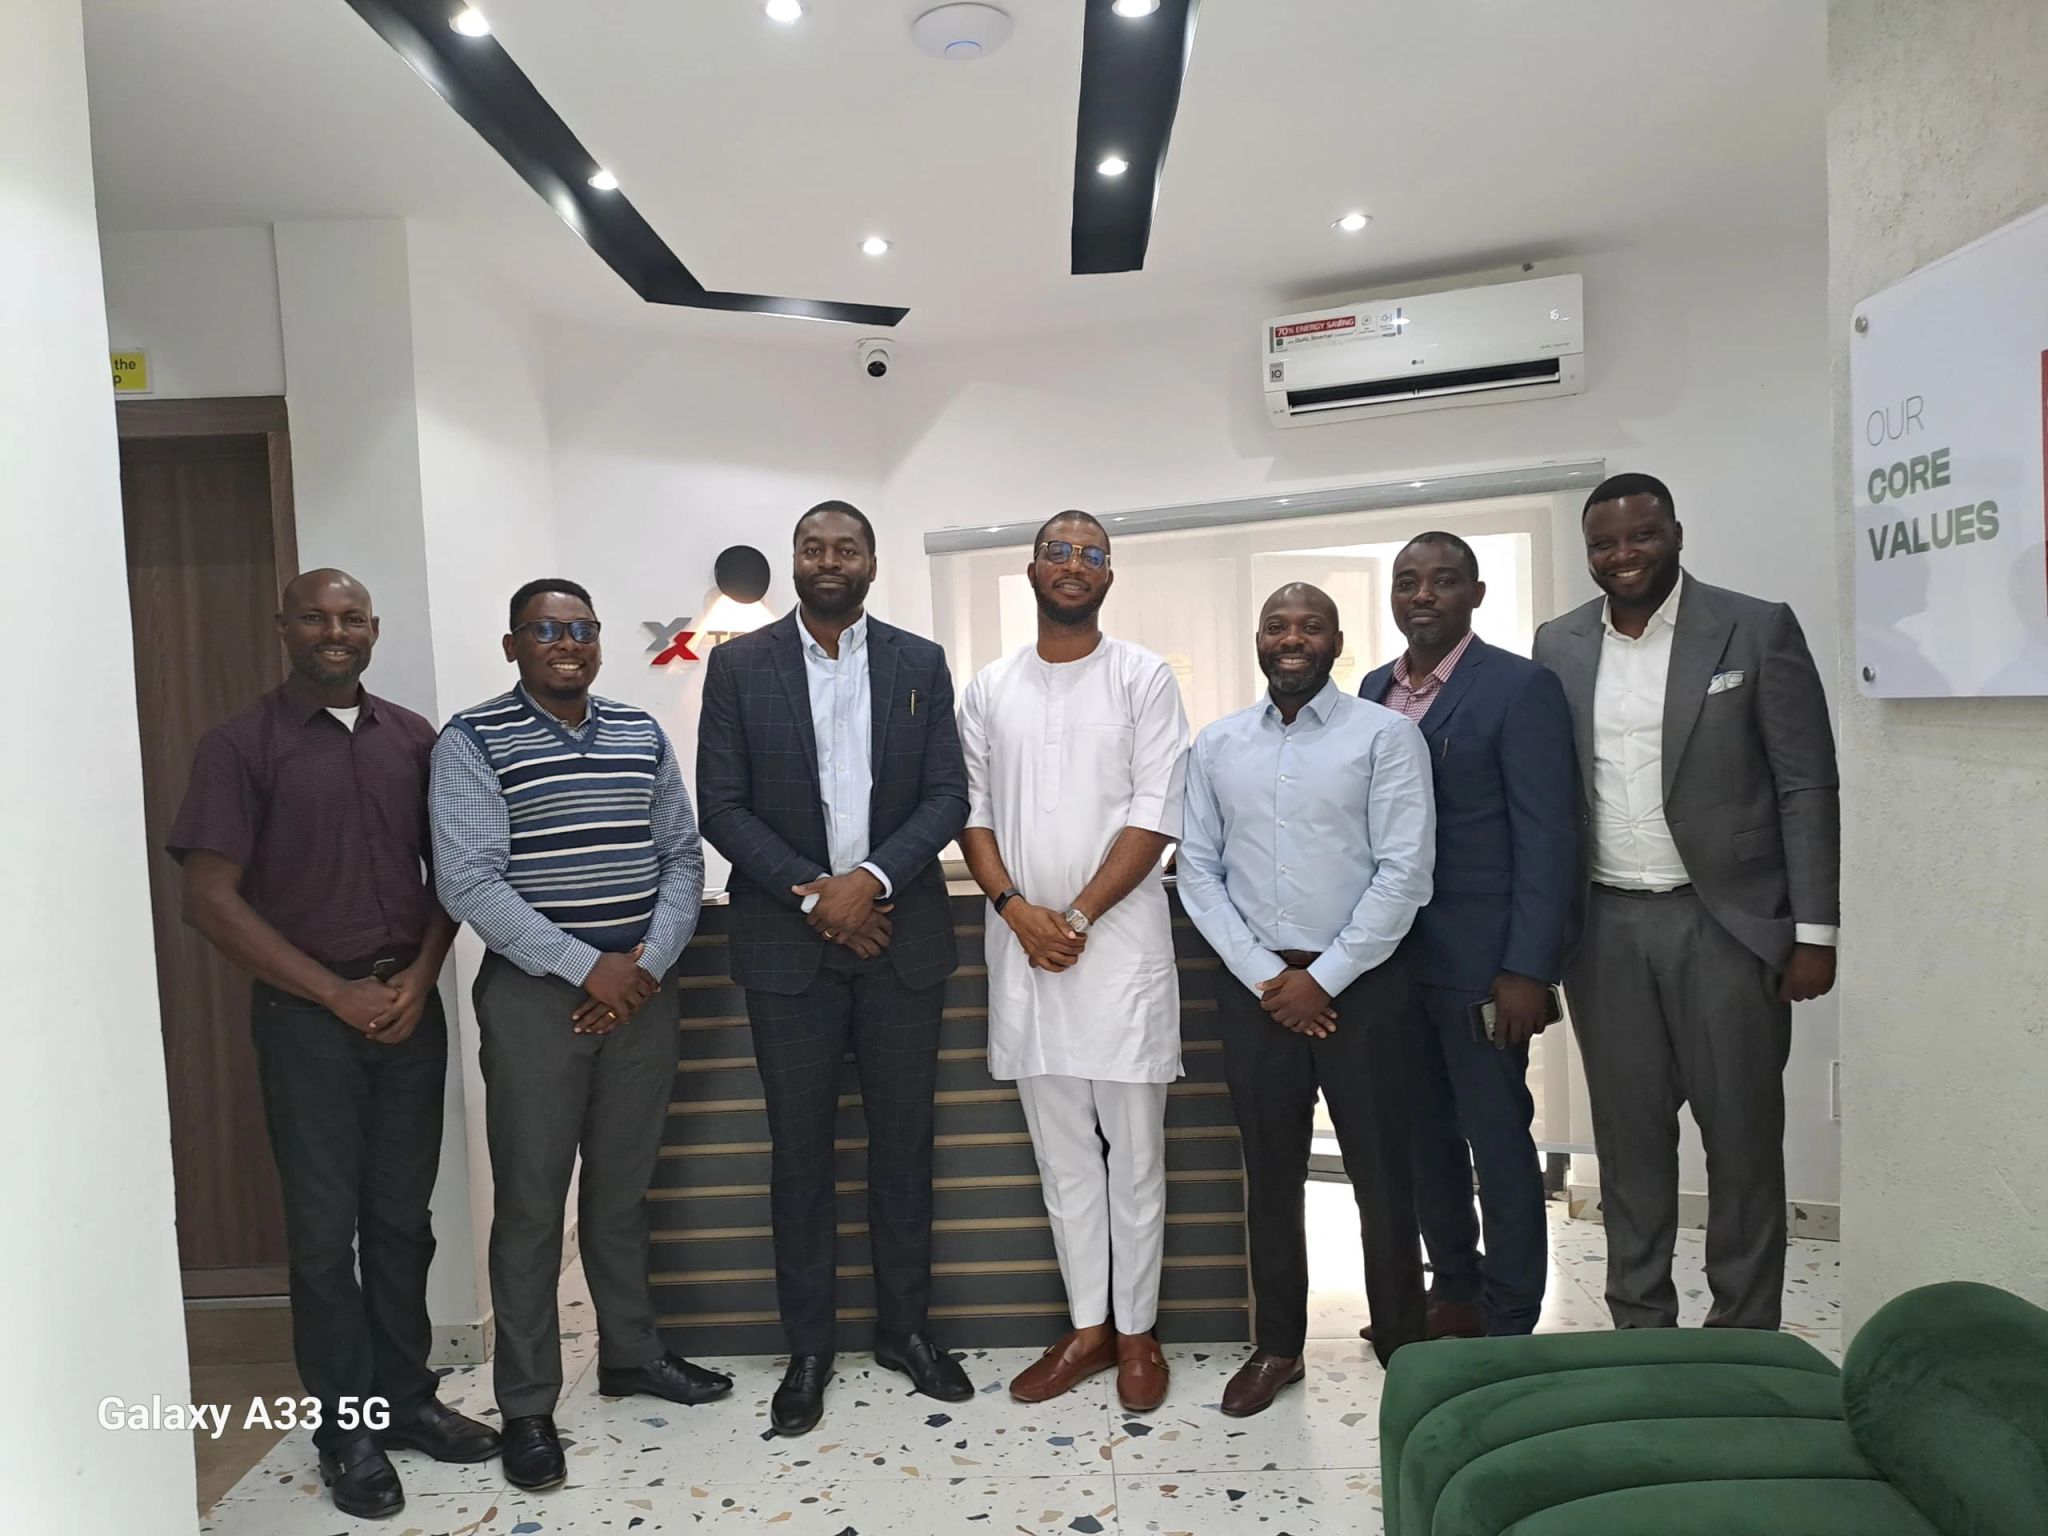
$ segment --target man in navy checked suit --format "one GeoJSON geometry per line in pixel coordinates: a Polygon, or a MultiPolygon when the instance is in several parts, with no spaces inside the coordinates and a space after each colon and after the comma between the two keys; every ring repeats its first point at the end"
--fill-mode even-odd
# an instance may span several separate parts
{"type": "Polygon", "coordinates": [[[804,1434],[820,1421],[835,1341],[835,1119],[841,1063],[850,1046],[855,1056],[868,1139],[868,1208],[877,1316],[874,1358],[941,1401],[963,1401],[974,1392],[962,1369],[925,1332],[929,1299],[933,1109],[944,984],[958,963],[948,895],[938,859],[968,818],[967,782],[945,653],[937,644],[867,617],[863,604],[877,568],[872,526],[847,502],[824,501],[795,526],[793,579],[799,611],[711,652],[699,726],[698,793],[704,836],[731,861],[731,973],[746,992],[773,1145],[771,1197],[779,1306],[792,1361],[770,1408],[779,1434],[804,1434]]]}
{"type": "Polygon", "coordinates": [[[1579,802],[1571,717],[1562,686],[1548,668],[1479,640],[1470,625],[1486,590],[1471,546],[1451,533],[1427,532],[1410,541],[1393,563],[1392,616],[1409,645],[1401,657],[1368,675],[1359,692],[1417,722],[1429,747],[1438,816],[1434,898],[1418,914],[1401,951],[1414,985],[1420,1050],[1414,1125],[1417,1212],[1434,1271],[1428,1318],[1429,1337],[1529,1333],[1538,1321],[1547,1275],[1547,1232],[1540,1164],[1531,1134],[1534,1103],[1526,1084],[1530,1040],[1547,1025],[1548,984],[1557,981],[1578,877],[1579,802]],[[1496,1042],[1474,1032],[1471,1009],[1490,1000],[1495,1008],[1496,1042]],[[1476,1166],[1485,1250],[1472,1203],[1476,1166]]]}

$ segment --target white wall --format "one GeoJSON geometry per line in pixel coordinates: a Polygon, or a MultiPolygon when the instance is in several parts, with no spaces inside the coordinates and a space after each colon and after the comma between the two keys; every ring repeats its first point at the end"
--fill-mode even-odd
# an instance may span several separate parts
{"type": "MultiPolygon", "coordinates": [[[[500,648],[508,596],[525,580],[554,572],[556,536],[549,429],[542,410],[531,336],[516,306],[478,277],[475,265],[435,226],[411,223],[406,229],[421,508],[437,696],[444,716],[504,690],[515,676],[500,648]]],[[[475,1297],[488,1298],[487,1256],[493,1192],[472,989],[484,947],[466,928],[455,950],[455,995],[448,1016],[457,1023],[444,1142],[443,1175],[436,1202],[437,1232],[465,1218],[475,1297]]],[[[438,1262],[457,1263],[457,1254],[446,1250],[438,1262]]]]}
{"type": "MultiPolygon", "coordinates": [[[[1844,1226],[1847,1327],[1856,1328],[1881,1302],[1917,1284],[1957,1278],[1994,1282],[2048,1305],[2048,1222],[2041,1193],[2048,1148],[2048,1036],[2039,999],[2048,991],[2048,948],[2038,936],[2039,914],[2048,909],[2048,816],[2043,816],[2048,706],[2042,699],[1868,702],[1845,682],[1840,691],[1845,774],[1845,1029],[1844,1226]]],[[[1852,544],[1847,356],[1853,306],[1868,294],[2048,200],[2048,93],[2040,88],[2048,47],[2048,9],[2035,0],[1832,0],[1829,17],[1830,301],[1836,431],[1835,538],[1852,544]]],[[[1843,560],[1841,646],[1851,656],[1851,560],[1843,560]]]]}
{"type": "MultiPolygon", "coordinates": [[[[1815,205],[1807,223],[1734,237],[1721,248],[1651,247],[1593,255],[1566,265],[1586,276],[1589,387],[1581,396],[1285,430],[1268,426],[1259,385],[1259,307],[1113,331],[948,350],[904,348],[888,386],[888,442],[882,544],[891,617],[920,629],[930,623],[929,588],[916,556],[928,528],[1036,519],[1067,505],[1106,511],[1400,478],[1402,473],[1605,456],[1610,470],[1645,469],[1671,484],[1687,534],[1687,567],[1702,578],[1794,604],[1826,679],[1836,675],[1836,592],[1826,509],[1830,499],[1824,306],[1826,258],[1816,109],[1812,153],[1815,205]]],[[[1838,1198],[1838,1137],[1828,1090],[1838,1022],[1833,999],[1798,1008],[1788,1079],[1787,1177],[1793,1198],[1826,1204],[1838,1198]]],[[[1567,516],[1554,533],[1559,592],[1568,606],[1592,595],[1575,518],[1567,516]]],[[[1688,1128],[1684,1187],[1704,1190],[1704,1161],[1688,1128]]]]}
{"type": "Polygon", "coordinates": [[[383,624],[371,687],[435,720],[441,717],[435,686],[423,527],[406,226],[398,220],[283,223],[275,226],[300,568],[334,566],[348,570],[370,587],[383,624]]]}
{"type": "Polygon", "coordinates": [[[285,393],[285,367],[276,257],[271,230],[266,226],[215,229],[107,233],[101,240],[110,345],[116,350],[145,349],[149,352],[154,398],[278,395],[285,393]]]}
{"type": "Polygon", "coordinates": [[[10,1155],[0,1176],[9,1232],[0,1249],[0,1289],[7,1311],[0,1459],[9,1529],[170,1536],[196,1529],[192,1443],[185,1432],[105,1431],[96,1418],[101,1398],[184,1402],[189,1388],[177,1261],[169,1132],[145,850],[122,520],[88,135],[80,11],[77,0],[30,0],[10,7],[0,73],[0,329],[8,350],[0,385],[0,563],[35,578],[14,582],[7,605],[16,636],[62,636],[14,674],[12,709],[63,749],[61,772],[42,754],[0,753],[0,836],[9,877],[0,886],[0,959],[12,1018],[0,1096],[10,1155]]]}
{"type": "MultiPolygon", "coordinates": [[[[669,731],[692,785],[702,666],[651,669],[643,622],[705,616],[713,596],[712,571],[717,554],[732,544],[750,544],[768,556],[773,582],[766,602],[781,614],[795,601],[788,582],[792,528],[804,509],[826,498],[847,499],[882,524],[879,443],[881,388],[861,374],[847,351],[747,348],[558,326],[548,333],[545,376],[560,525],[560,573],[588,585],[605,624],[605,668],[598,691],[651,710],[669,731]]],[[[884,539],[884,583],[893,559],[910,568],[884,591],[879,585],[874,610],[885,619],[922,624],[930,614],[924,558],[914,542],[884,539]]],[[[726,865],[707,847],[709,884],[722,887],[726,865]]]]}

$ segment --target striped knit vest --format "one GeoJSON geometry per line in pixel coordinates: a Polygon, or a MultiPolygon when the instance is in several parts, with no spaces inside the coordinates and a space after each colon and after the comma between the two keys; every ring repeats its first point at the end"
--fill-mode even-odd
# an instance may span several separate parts
{"type": "Polygon", "coordinates": [[[548,921],[603,952],[626,952],[642,940],[656,905],[660,875],[651,822],[654,784],[664,738],[655,719],[637,708],[591,697],[592,724],[580,738],[515,691],[455,715],[451,724],[477,742],[496,774],[510,814],[510,851],[506,881],[548,921]]]}

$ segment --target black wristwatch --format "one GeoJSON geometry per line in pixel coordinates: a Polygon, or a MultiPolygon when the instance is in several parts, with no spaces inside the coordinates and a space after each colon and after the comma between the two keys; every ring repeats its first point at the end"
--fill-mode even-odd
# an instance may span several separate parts
{"type": "Polygon", "coordinates": [[[1016,887],[1008,887],[993,900],[993,907],[996,914],[1000,917],[1004,908],[1011,900],[1020,898],[1022,893],[1016,887]]]}

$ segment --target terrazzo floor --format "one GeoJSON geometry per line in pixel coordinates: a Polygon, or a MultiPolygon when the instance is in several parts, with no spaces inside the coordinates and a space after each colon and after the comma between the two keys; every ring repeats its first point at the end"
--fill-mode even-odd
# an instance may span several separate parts
{"type": "MultiPolygon", "coordinates": [[[[1152,1534],[1261,1532],[1261,1536],[1372,1536],[1381,1531],[1377,1420],[1382,1371],[1355,1331],[1365,1317],[1355,1215],[1347,1185],[1310,1185],[1314,1287],[1307,1381],[1251,1420],[1225,1419],[1217,1399],[1247,1351],[1239,1345],[1168,1348],[1174,1383],[1165,1407],[1143,1420],[1121,1413],[1108,1374],[1051,1403],[1027,1408],[1008,1399],[1006,1381],[1035,1356],[1031,1350],[967,1351],[961,1361],[980,1390],[976,1401],[950,1407],[922,1397],[860,1355],[842,1356],[820,1429],[795,1441],[768,1432],[768,1402],[785,1362],[765,1357],[718,1362],[737,1378],[725,1403],[689,1410],[647,1398],[607,1400],[595,1392],[595,1326],[579,1268],[563,1280],[566,1388],[557,1418],[568,1452],[569,1484],[552,1492],[528,1495],[506,1485],[496,1463],[447,1467],[410,1452],[394,1456],[409,1497],[402,1515],[374,1527],[338,1514],[319,1486],[316,1458],[304,1433],[290,1435],[201,1521],[207,1536],[331,1536],[374,1529],[392,1536],[576,1536],[580,1533],[768,1532],[781,1536],[934,1536],[938,1533],[1152,1534]]],[[[1552,1275],[1541,1331],[1602,1329],[1603,1230],[1551,1205],[1552,1275]]],[[[1836,1244],[1795,1239],[1789,1256],[1785,1325],[1839,1360],[1841,1296],[1836,1244]]],[[[1685,1324],[1696,1325],[1706,1313],[1702,1234],[1680,1235],[1677,1265],[1685,1324]]],[[[494,1421],[487,1367],[450,1373],[441,1393],[450,1404],[494,1421]]]]}

